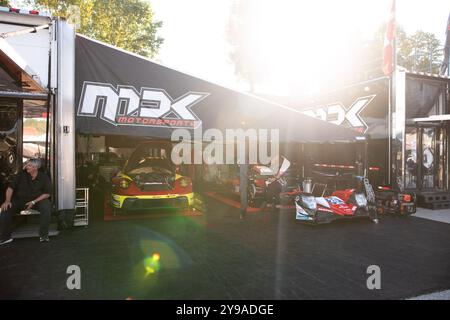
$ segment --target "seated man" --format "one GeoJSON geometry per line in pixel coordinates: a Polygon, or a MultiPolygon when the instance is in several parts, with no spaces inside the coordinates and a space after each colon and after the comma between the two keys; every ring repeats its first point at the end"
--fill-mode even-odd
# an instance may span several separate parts
{"type": "Polygon", "coordinates": [[[49,200],[51,189],[51,183],[49,177],[45,174],[39,171],[42,162],[38,159],[32,159],[27,162],[24,168],[14,179],[6,190],[6,200],[1,206],[1,211],[0,215],[1,221],[1,234],[0,245],[11,242],[12,216],[20,212],[21,210],[34,208],[40,211],[40,226],[39,230],[40,242],[49,241],[48,233],[51,214],[51,204],[49,200]]]}

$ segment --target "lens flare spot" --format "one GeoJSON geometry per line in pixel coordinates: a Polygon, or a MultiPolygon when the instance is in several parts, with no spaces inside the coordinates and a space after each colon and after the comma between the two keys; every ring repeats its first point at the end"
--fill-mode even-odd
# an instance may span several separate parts
{"type": "Polygon", "coordinates": [[[145,277],[147,277],[158,272],[160,268],[160,254],[158,253],[153,253],[152,256],[145,259],[144,262],[145,271],[146,271],[145,277]]]}
{"type": "Polygon", "coordinates": [[[149,274],[153,274],[157,271],[153,268],[151,267],[146,267],[146,276],[151,275],[149,274]]]}
{"type": "Polygon", "coordinates": [[[152,255],[152,259],[155,261],[159,261],[160,259],[160,254],[159,253],[155,253],[152,255]]]}

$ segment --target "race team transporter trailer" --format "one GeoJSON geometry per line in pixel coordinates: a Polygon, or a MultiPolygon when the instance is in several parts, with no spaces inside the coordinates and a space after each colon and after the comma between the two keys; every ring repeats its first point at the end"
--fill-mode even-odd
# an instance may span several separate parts
{"type": "Polygon", "coordinates": [[[54,189],[52,199],[55,211],[72,213],[76,206],[75,177],[75,113],[74,102],[75,60],[75,32],[73,27],[64,20],[53,19],[36,11],[22,11],[1,7],[0,12],[0,70],[1,74],[0,101],[0,151],[2,164],[0,168],[1,196],[3,201],[5,188],[12,175],[20,169],[25,159],[36,157],[43,158],[45,165],[44,170],[50,175],[54,189]]]}

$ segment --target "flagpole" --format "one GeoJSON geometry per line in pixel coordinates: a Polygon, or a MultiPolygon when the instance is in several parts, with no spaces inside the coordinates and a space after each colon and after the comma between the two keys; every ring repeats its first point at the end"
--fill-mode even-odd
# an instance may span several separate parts
{"type": "Polygon", "coordinates": [[[391,88],[392,86],[392,80],[390,76],[388,79],[388,171],[388,185],[391,185],[391,180],[392,162],[391,164],[392,158],[392,108],[391,102],[392,98],[391,88]]]}
{"type": "Polygon", "coordinates": [[[394,28],[393,47],[393,72],[395,76],[395,74],[397,67],[397,56],[396,52],[397,46],[396,41],[397,37],[396,22],[396,0],[393,0],[394,14],[394,28]]]}
{"type": "MultiPolygon", "coordinates": [[[[392,161],[395,161],[396,157],[393,157],[393,151],[392,147],[394,136],[393,128],[394,128],[393,121],[394,123],[393,114],[396,110],[395,97],[396,99],[396,77],[397,61],[396,48],[397,50],[396,41],[396,29],[395,27],[396,21],[395,17],[396,1],[392,0],[392,5],[391,10],[393,10],[394,18],[393,17],[394,29],[394,33],[392,41],[392,51],[391,56],[392,60],[392,71],[389,75],[388,80],[388,129],[388,162],[389,166],[388,173],[388,184],[392,185],[392,178],[393,173],[392,171],[393,165],[392,161]]],[[[387,27],[389,29],[389,21],[387,27]]]]}
{"type": "MultiPolygon", "coordinates": [[[[394,111],[396,114],[396,94],[397,62],[397,58],[396,51],[397,47],[396,42],[396,28],[394,27],[394,34],[392,46],[393,46],[392,55],[393,66],[391,76],[391,110],[390,114],[391,120],[391,130],[392,130],[394,118],[393,120],[394,111]]],[[[391,0],[393,1],[394,15],[394,26],[397,26],[396,25],[396,0],[391,0]]],[[[391,161],[392,159],[392,141],[391,142],[391,161]]],[[[392,183],[392,179],[393,177],[391,175],[390,179],[390,183],[392,183]]],[[[396,161],[396,157],[392,160],[396,161]]],[[[394,167],[397,168],[397,166],[394,167]]],[[[396,178],[395,176],[394,179],[396,178]]],[[[391,138],[392,139],[392,135],[391,138]]]]}

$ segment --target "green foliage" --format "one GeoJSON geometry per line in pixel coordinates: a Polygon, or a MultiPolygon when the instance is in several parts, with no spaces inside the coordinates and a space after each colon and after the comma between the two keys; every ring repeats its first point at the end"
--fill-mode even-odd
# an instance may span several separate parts
{"type": "Polygon", "coordinates": [[[77,32],[90,37],[135,53],[141,55],[152,58],[157,54],[163,41],[163,39],[155,34],[162,25],[161,21],[153,22],[153,12],[150,3],[142,0],[69,0],[64,1],[56,0],[34,0],[35,4],[42,8],[49,10],[55,16],[63,17],[77,23],[78,27],[77,32]],[[79,18],[77,15],[79,11],[79,18]]]}
{"type": "MultiPolygon", "coordinates": [[[[441,64],[443,53],[441,49],[441,44],[434,34],[419,30],[409,36],[400,25],[397,25],[396,32],[397,58],[397,64],[409,70],[413,71],[437,73],[441,64]],[[430,56],[431,58],[431,71],[430,68],[430,56]]],[[[377,55],[381,58],[383,48],[385,31],[386,25],[382,25],[377,31],[374,38],[369,44],[372,52],[371,56],[374,60],[377,55]]]]}
{"type": "Polygon", "coordinates": [[[440,42],[434,34],[418,30],[413,35],[409,36],[404,39],[400,39],[399,43],[398,58],[398,64],[405,67],[410,70],[424,72],[439,73],[440,65],[442,61],[443,52],[440,48],[441,46],[440,42]]]}
{"type": "Polygon", "coordinates": [[[10,7],[9,2],[8,0],[0,0],[0,6],[5,7],[10,7]]]}

